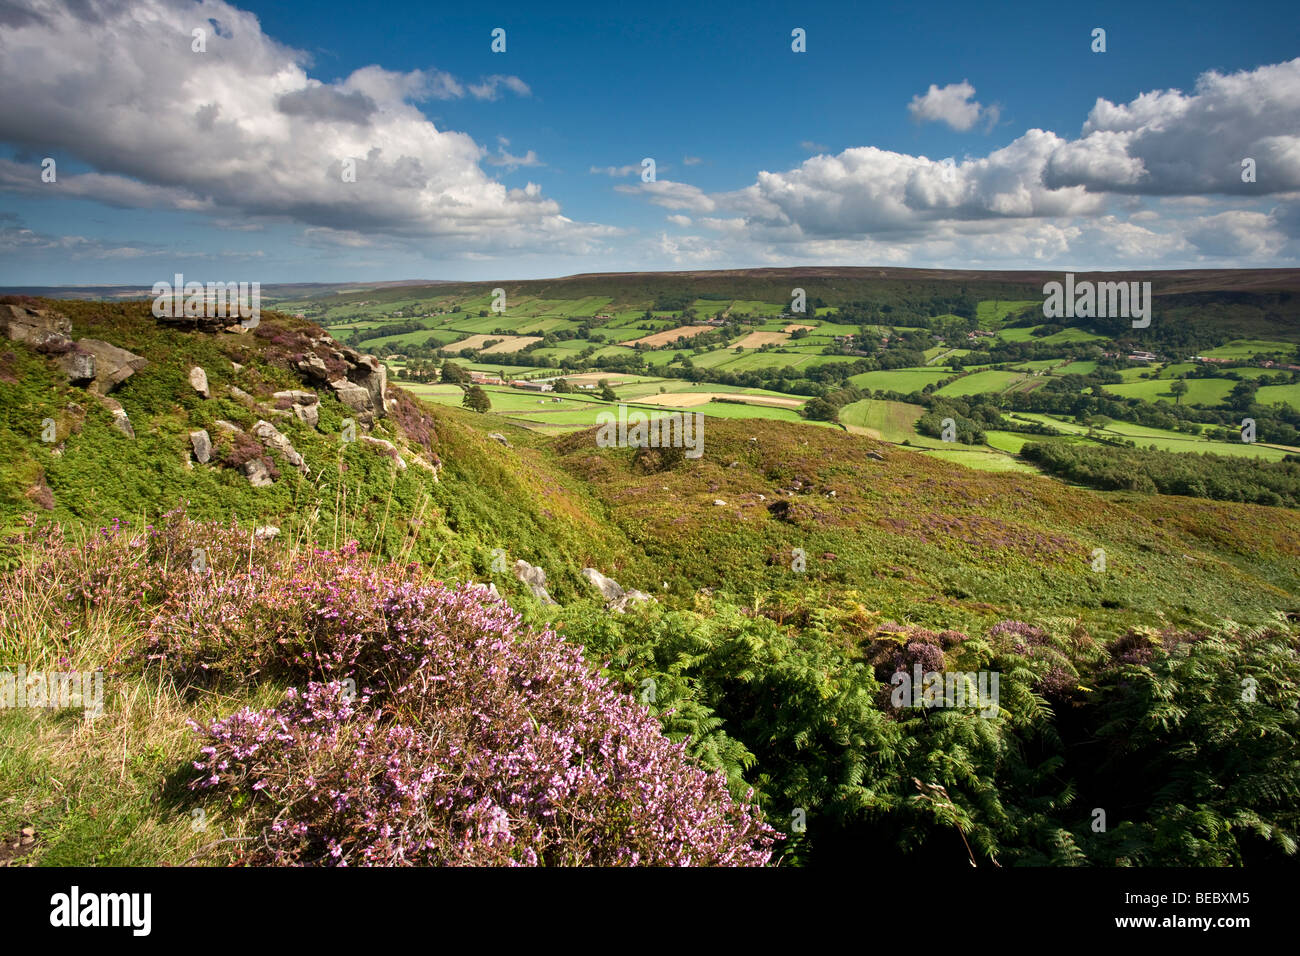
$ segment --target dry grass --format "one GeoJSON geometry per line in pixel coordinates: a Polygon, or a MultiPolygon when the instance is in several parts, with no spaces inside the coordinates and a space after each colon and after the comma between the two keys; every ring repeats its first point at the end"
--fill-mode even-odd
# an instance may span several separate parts
{"type": "Polygon", "coordinates": [[[620,344],[627,346],[633,346],[640,344],[656,347],[666,346],[680,338],[691,338],[713,329],[713,326],[702,325],[698,326],[682,326],[633,340],[626,341],[620,344]]]}

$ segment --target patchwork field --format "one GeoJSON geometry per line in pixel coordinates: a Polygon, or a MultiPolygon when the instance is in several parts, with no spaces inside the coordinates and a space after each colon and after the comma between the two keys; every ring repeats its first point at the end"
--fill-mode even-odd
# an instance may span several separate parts
{"type": "Polygon", "coordinates": [[[520,350],[531,344],[541,341],[541,336],[521,336],[480,334],[471,336],[459,342],[449,344],[445,347],[451,351],[458,351],[466,349],[480,350],[487,354],[496,353],[511,354],[520,350]],[[486,348],[487,343],[494,341],[498,343],[486,348]]]}
{"type": "Polygon", "coordinates": [[[734,343],[731,347],[738,348],[755,349],[765,345],[778,345],[789,341],[790,336],[783,332],[760,332],[751,332],[740,340],[734,343]]]}
{"type": "Polygon", "coordinates": [[[626,346],[644,345],[659,348],[683,338],[689,339],[711,330],[713,326],[699,325],[697,326],[681,326],[640,338],[619,343],[626,346]]]}

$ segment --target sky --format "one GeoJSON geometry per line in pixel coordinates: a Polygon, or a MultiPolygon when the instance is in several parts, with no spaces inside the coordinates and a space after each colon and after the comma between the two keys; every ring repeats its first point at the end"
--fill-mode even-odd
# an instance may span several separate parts
{"type": "Polygon", "coordinates": [[[526,279],[582,273],[825,265],[1074,270],[1300,266],[1300,6],[1289,2],[1049,3],[715,3],[471,4],[155,0],[0,0],[0,285],[151,284],[180,272],[197,281],[326,282],[420,279],[526,279]]]}

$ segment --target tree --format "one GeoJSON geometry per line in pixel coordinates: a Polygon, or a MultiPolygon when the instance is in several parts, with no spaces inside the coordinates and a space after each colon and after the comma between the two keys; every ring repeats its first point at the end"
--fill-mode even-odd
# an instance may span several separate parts
{"type": "Polygon", "coordinates": [[[823,398],[818,397],[812,399],[803,405],[799,412],[805,419],[821,421],[838,421],[838,408],[823,398]]]}
{"type": "Polygon", "coordinates": [[[603,401],[610,402],[618,402],[617,396],[609,384],[607,380],[602,379],[599,384],[601,388],[600,397],[603,401]]]}
{"type": "Polygon", "coordinates": [[[463,367],[450,361],[444,361],[441,370],[441,380],[446,383],[459,384],[465,383],[470,381],[470,375],[463,367]]]}
{"type": "Polygon", "coordinates": [[[465,391],[462,406],[481,413],[489,411],[491,407],[490,399],[487,394],[480,386],[470,385],[465,391]]]}
{"type": "Polygon", "coordinates": [[[1181,397],[1187,393],[1189,388],[1187,383],[1184,379],[1180,377],[1173,382],[1170,389],[1171,393],[1175,396],[1176,404],[1180,404],[1181,397]]]}

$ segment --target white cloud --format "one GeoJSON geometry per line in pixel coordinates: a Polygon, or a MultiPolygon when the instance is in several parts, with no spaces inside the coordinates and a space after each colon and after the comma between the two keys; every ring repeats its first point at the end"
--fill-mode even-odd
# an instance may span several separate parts
{"type": "Polygon", "coordinates": [[[1081,138],[1061,149],[1047,167],[1045,179],[1054,186],[1081,185],[1093,191],[1165,195],[1226,194],[1254,196],[1300,190],[1300,59],[1231,74],[1210,71],[1200,76],[1191,95],[1173,89],[1147,92],[1122,105],[1099,98],[1083,126],[1081,138]],[[1242,159],[1255,159],[1256,182],[1242,182],[1242,159]]]}
{"type": "Polygon", "coordinates": [[[652,182],[640,182],[633,185],[621,185],[614,187],[616,191],[628,194],[642,194],[648,196],[651,202],[669,209],[684,209],[696,213],[713,211],[716,207],[716,202],[697,187],[686,183],[660,179],[652,182]]]}
{"type": "MultiPolygon", "coordinates": [[[[437,69],[400,73],[369,65],[327,85],[307,75],[308,56],[265,35],[256,16],[219,0],[201,3],[149,0],[93,5],[52,0],[17,0],[24,17],[9,17],[0,34],[0,138],[33,155],[70,155],[96,172],[61,176],[47,189],[121,205],[210,210],[225,220],[286,220],[322,230],[376,234],[490,252],[540,246],[551,251],[582,252],[617,229],[572,221],[536,187],[510,191],[479,167],[486,152],[464,133],[437,128],[414,104],[422,100],[464,97],[494,98],[501,89],[528,96],[528,86],[516,77],[495,75],[469,88],[437,69]],[[191,29],[214,20],[221,25],[208,33],[205,53],[191,52],[191,29]],[[345,182],[341,173],[348,158],[355,162],[355,182],[345,182]]],[[[0,165],[0,187],[29,191],[30,170],[0,165]]],[[[507,157],[517,165],[536,165],[535,153],[513,158],[503,151],[493,161],[507,157]]]]}
{"type": "Polygon", "coordinates": [[[964,80],[960,83],[950,84],[942,87],[932,84],[924,95],[914,95],[908,107],[909,111],[917,121],[941,122],[958,131],[968,131],[983,119],[991,129],[1000,116],[1000,108],[996,105],[985,107],[973,99],[976,91],[970,83],[964,80]]]}

